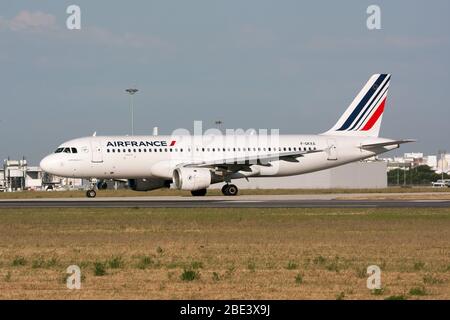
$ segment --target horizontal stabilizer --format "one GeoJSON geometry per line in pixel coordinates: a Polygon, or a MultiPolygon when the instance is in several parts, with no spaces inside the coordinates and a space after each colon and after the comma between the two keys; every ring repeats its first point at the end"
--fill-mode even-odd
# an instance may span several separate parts
{"type": "Polygon", "coordinates": [[[407,143],[415,142],[418,140],[409,139],[406,139],[402,140],[394,140],[385,142],[369,144],[365,144],[361,145],[361,148],[367,149],[381,147],[389,146],[393,145],[397,145],[407,143]]]}

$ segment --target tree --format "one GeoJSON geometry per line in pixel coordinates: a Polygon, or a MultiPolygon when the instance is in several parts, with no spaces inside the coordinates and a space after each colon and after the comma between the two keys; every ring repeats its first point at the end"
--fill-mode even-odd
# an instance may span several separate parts
{"type": "MultiPolygon", "coordinates": [[[[388,185],[402,185],[404,182],[404,174],[406,174],[406,184],[413,185],[430,185],[434,181],[441,179],[441,175],[434,172],[429,166],[425,165],[421,165],[408,169],[397,169],[391,170],[387,173],[388,177],[388,185]]],[[[444,173],[444,179],[449,179],[449,175],[444,173]]]]}

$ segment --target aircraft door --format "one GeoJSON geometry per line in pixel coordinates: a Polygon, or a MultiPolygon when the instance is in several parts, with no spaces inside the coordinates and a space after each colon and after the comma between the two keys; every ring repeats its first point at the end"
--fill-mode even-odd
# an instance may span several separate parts
{"type": "Polygon", "coordinates": [[[94,139],[92,140],[91,141],[92,156],[91,161],[94,163],[99,163],[103,162],[103,158],[101,141],[96,139],[94,139]]]}
{"type": "Polygon", "coordinates": [[[337,160],[337,153],[336,140],[332,139],[328,139],[327,142],[328,146],[327,153],[327,160],[337,160]]]}

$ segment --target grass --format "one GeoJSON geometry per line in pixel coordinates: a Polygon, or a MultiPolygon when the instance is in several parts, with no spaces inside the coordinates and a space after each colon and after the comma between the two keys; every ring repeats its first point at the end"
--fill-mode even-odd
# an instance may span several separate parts
{"type": "Polygon", "coordinates": [[[32,261],[32,268],[36,269],[39,268],[51,268],[57,266],[58,264],[57,258],[53,257],[50,259],[46,260],[42,257],[38,257],[38,258],[32,261]]]}
{"type": "Polygon", "coordinates": [[[25,266],[26,264],[26,259],[24,257],[20,256],[16,256],[12,262],[12,266],[25,266]]]}
{"type": "Polygon", "coordinates": [[[106,264],[103,262],[95,262],[94,265],[94,275],[97,276],[102,276],[106,275],[106,264]]]}
{"type": "Polygon", "coordinates": [[[194,269],[199,269],[203,268],[203,263],[199,261],[192,261],[191,264],[191,268],[194,269]]]}
{"type": "MultiPolygon", "coordinates": [[[[239,195],[284,195],[307,194],[329,194],[338,193],[342,194],[357,193],[365,193],[369,194],[384,193],[410,193],[431,192],[437,194],[450,194],[450,188],[442,188],[420,187],[409,188],[395,187],[387,187],[389,188],[369,189],[341,189],[337,188],[331,189],[239,189],[239,195]]],[[[0,199],[35,198],[72,198],[85,197],[85,191],[80,190],[78,191],[31,191],[15,192],[11,193],[7,192],[0,192],[0,199]]],[[[190,196],[190,192],[171,189],[159,189],[146,192],[138,192],[126,189],[118,190],[99,190],[96,197],[124,197],[147,196],[190,196]]],[[[213,196],[222,195],[220,189],[209,189],[208,195],[213,196]]]]}
{"type": "Polygon", "coordinates": [[[187,299],[344,299],[421,298],[420,289],[426,293],[425,299],[450,299],[450,273],[446,270],[450,263],[450,209],[440,208],[391,209],[359,208],[342,209],[296,208],[260,209],[218,208],[172,209],[166,208],[118,209],[72,208],[42,209],[0,209],[0,299],[187,299]],[[61,279],[67,267],[73,264],[80,266],[84,280],[82,290],[69,291],[61,279]],[[366,270],[369,265],[382,266],[381,285],[389,290],[381,292],[368,290],[366,286],[366,270]],[[413,268],[418,262],[421,267],[413,268]]]}
{"type": "Polygon", "coordinates": [[[150,256],[143,256],[139,258],[139,262],[137,264],[137,268],[140,269],[144,270],[152,266],[154,262],[150,256]]]}
{"type": "Polygon", "coordinates": [[[214,281],[216,282],[221,280],[221,278],[219,274],[220,273],[214,272],[213,271],[212,277],[213,281],[214,281]]]}
{"type": "Polygon", "coordinates": [[[419,262],[415,262],[413,266],[414,270],[419,271],[419,270],[423,270],[425,267],[425,263],[421,261],[417,261],[419,262]]]}
{"type": "Polygon", "coordinates": [[[419,287],[414,287],[409,290],[409,294],[413,296],[423,296],[427,294],[425,287],[421,286],[419,287]]]}
{"type": "Polygon", "coordinates": [[[8,271],[4,277],[4,281],[6,282],[10,282],[11,281],[11,277],[12,275],[10,271],[8,271]]]}
{"type": "Polygon", "coordinates": [[[384,299],[385,300],[407,300],[407,297],[403,295],[391,295],[393,296],[389,296],[384,299]]]}
{"type": "Polygon", "coordinates": [[[192,281],[200,279],[200,273],[197,271],[190,269],[185,269],[181,275],[180,277],[182,281],[192,281]]]}
{"type": "Polygon", "coordinates": [[[373,289],[371,293],[371,294],[376,296],[380,296],[384,294],[385,290],[384,288],[379,288],[381,289],[373,289]]]}
{"type": "Polygon", "coordinates": [[[303,275],[299,273],[298,273],[295,278],[295,283],[298,284],[302,284],[303,282],[303,275]]]}
{"type": "Polygon", "coordinates": [[[432,285],[441,284],[445,282],[441,279],[432,275],[428,274],[424,276],[423,279],[424,284],[428,284],[432,285]]]}
{"type": "Polygon", "coordinates": [[[114,269],[116,269],[123,268],[124,264],[123,258],[120,256],[114,256],[107,260],[106,264],[109,268],[114,269]]]}
{"type": "Polygon", "coordinates": [[[287,270],[294,270],[298,268],[298,264],[297,263],[293,261],[289,261],[286,267],[287,270]]]}
{"type": "Polygon", "coordinates": [[[253,261],[249,261],[247,265],[248,270],[251,272],[255,272],[256,270],[256,263],[253,261]]]}
{"type": "Polygon", "coordinates": [[[346,296],[345,293],[346,292],[341,291],[343,292],[339,292],[336,296],[336,300],[344,300],[345,296],[346,296]]]}

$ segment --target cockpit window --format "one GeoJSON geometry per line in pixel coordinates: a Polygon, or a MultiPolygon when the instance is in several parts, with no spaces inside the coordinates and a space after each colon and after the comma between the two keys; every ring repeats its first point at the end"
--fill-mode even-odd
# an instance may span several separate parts
{"type": "Polygon", "coordinates": [[[55,153],[78,153],[78,152],[77,148],[71,147],[60,147],[56,149],[55,153]]]}

